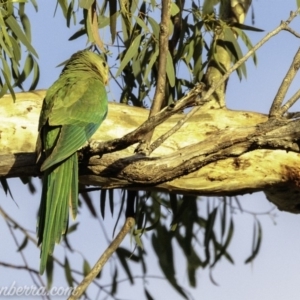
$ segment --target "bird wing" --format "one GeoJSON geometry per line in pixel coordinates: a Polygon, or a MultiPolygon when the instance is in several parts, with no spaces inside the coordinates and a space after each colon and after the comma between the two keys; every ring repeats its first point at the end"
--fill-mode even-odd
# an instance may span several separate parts
{"type": "Polygon", "coordinates": [[[86,143],[98,128],[104,119],[107,113],[107,97],[104,84],[96,79],[90,78],[87,80],[81,80],[76,84],[61,89],[56,93],[57,97],[54,101],[49,101],[50,111],[48,108],[48,122],[43,126],[49,126],[44,138],[44,146],[47,152],[51,148],[51,154],[47,154],[47,158],[41,168],[41,172],[70,156],[86,143]],[[51,127],[53,131],[51,134],[51,127]]]}

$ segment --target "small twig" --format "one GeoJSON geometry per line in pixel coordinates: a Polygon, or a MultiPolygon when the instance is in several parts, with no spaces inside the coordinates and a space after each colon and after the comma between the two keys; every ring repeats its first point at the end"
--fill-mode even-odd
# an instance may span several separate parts
{"type": "MultiPolygon", "coordinates": [[[[248,210],[243,209],[243,213],[245,213],[255,216],[260,216],[264,215],[269,216],[273,210],[274,211],[276,208],[276,206],[271,207],[268,211],[262,212],[255,212],[248,210]]],[[[229,205],[229,207],[235,210],[240,210],[239,208],[232,205],[229,205]]]]}
{"type": "Polygon", "coordinates": [[[194,115],[200,108],[201,107],[194,107],[189,113],[185,114],[183,118],[176,123],[174,127],[171,128],[171,129],[161,136],[150,145],[152,146],[150,146],[147,154],[149,155],[150,154],[157,148],[166,140],[173,134],[177,131],[182,127],[184,123],[186,123],[188,119],[194,115]]]}
{"type": "MultiPolygon", "coordinates": [[[[162,1],[161,19],[159,39],[159,49],[158,68],[157,83],[156,87],[152,106],[149,114],[149,118],[150,118],[159,112],[165,99],[166,77],[166,70],[168,51],[169,24],[170,18],[170,0],[162,1]]],[[[153,131],[150,131],[145,137],[143,142],[137,147],[136,152],[140,152],[143,153],[148,146],[153,134],[153,131]]]]}
{"type": "Polygon", "coordinates": [[[283,116],[291,106],[295,104],[298,99],[300,98],[300,88],[283,106],[278,110],[278,114],[279,116],[283,116]]]}
{"type": "Polygon", "coordinates": [[[14,227],[18,228],[28,239],[28,240],[32,241],[36,246],[37,244],[37,240],[30,235],[29,235],[27,230],[23,228],[20,224],[11,217],[3,210],[1,206],[0,207],[0,215],[2,215],[4,219],[10,221],[12,224],[13,222],[14,227]]]}
{"type": "Polygon", "coordinates": [[[101,256],[93,268],[92,268],[90,272],[83,280],[75,289],[71,296],[67,299],[70,300],[75,300],[79,298],[85,291],[91,282],[92,282],[102,269],[106,262],[117,249],[127,234],[134,225],[135,222],[133,218],[127,218],[126,221],[121,230],[116,237],[111,243],[101,256]]]}
{"type": "Polygon", "coordinates": [[[282,115],[280,107],[293,80],[299,69],[300,65],[300,47],[295,55],[290,67],[280,86],[271,106],[269,114],[270,117],[282,115]]]}
{"type": "Polygon", "coordinates": [[[289,32],[293,34],[295,37],[300,38],[300,34],[296,32],[296,31],[289,27],[285,27],[287,28],[282,29],[289,32]]]}
{"type": "MultiPolygon", "coordinates": [[[[152,275],[135,275],[137,276],[132,276],[133,279],[141,279],[145,281],[147,280],[145,279],[155,279],[165,281],[167,281],[167,278],[162,276],[152,275]]],[[[129,279],[128,277],[123,279],[117,280],[116,281],[117,284],[130,281],[130,277],[129,279]]],[[[102,286],[105,288],[106,287],[111,287],[112,284],[110,283],[102,286]]]]}
{"type": "Polygon", "coordinates": [[[39,271],[31,268],[26,265],[22,266],[9,264],[10,263],[1,262],[0,260],[0,265],[4,267],[12,268],[13,269],[24,270],[34,273],[38,276],[39,276],[39,271]]]}

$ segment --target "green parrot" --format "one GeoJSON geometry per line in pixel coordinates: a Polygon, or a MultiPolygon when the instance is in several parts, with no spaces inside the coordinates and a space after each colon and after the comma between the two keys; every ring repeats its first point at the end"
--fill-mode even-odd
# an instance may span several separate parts
{"type": "Polygon", "coordinates": [[[48,89],[43,103],[38,126],[39,133],[36,150],[38,158],[45,158],[40,170],[44,172],[42,193],[37,226],[38,245],[41,245],[41,251],[40,274],[44,272],[48,258],[53,252],[55,244],[60,242],[61,236],[65,234],[68,226],[69,206],[71,207],[72,216],[75,220],[77,212],[78,200],[78,159],[76,151],[84,145],[96,131],[105,118],[107,113],[108,105],[105,85],[108,81],[108,67],[106,62],[98,55],[85,49],[76,53],[71,57],[65,66],[58,80],[48,89]]]}

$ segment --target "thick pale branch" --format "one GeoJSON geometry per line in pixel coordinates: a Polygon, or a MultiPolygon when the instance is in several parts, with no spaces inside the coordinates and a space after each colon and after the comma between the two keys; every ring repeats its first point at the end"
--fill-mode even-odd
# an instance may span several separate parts
{"type": "MultiPolygon", "coordinates": [[[[104,154],[101,158],[97,156],[82,160],[80,164],[81,183],[98,185],[107,188],[151,189],[201,195],[235,195],[260,191],[271,192],[273,196],[277,188],[288,185],[289,189],[276,203],[281,209],[298,212],[299,197],[295,197],[299,191],[299,181],[300,167],[298,151],[300,121],[284,121],[268,120],[267,116],[261,114],[220,109],[206,110],[201,109],[172,136],[171,136],[148,157],[134,154],[135,144],[117,152],[104,154]]],[[[15,105],[9,96],[1,100],[0,113],[1,117],[0,156],[0,176],[5,177],[35,176],[41,175],[35,161],[35,146],[38,118],[44,92],[18,94],[15,105]]],[[[111,103],[109,107],[108,117],[93,138],[103,142],[116,138],[120,138],[133,131],[148,119],[148,110],[111,103]]],[[[183,118],[184,114],[176,114],[161,124],[154,130],[154,138],[158,138],[173,127],[183,118]]]]}

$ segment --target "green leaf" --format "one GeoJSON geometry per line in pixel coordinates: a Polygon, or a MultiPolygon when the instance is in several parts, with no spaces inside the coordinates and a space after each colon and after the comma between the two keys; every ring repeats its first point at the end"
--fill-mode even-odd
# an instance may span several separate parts
{"type": "Polygon", "coordinates": [[[252,254],[245,260],[245,264],[249,263],[249,262],[253,261],[259,252],[262,238],[262,230],[260,222],[257,220],[254,224],[253,235],[253,239],[252,254]],[[256,237],[257,234],[257,239],[256,237]]]}
{"type": "MultiPolygon", "coordinates": [[[[213,233],[213,229],[216,218],[217,210],[217,208],[214,208],[212,212],[210,212],[207,221],[207,225],[205,233],[205,239],[204,243],[207,248],[209,247],[209,241],[211,240],[213,233]]],[[[208,210],[209,212],[209,209],[208,210]]]]}
{"type": "Polygon", "coordinates": [[[102,218],[104,219],[105,215],[105,210],[106,194],[107,190],[106,189],[102,189],[100,192],[100,210],[102,218]]]}
{"type": "MultiPolygon", "coordinates": [[[[67,13],[66,15],[67,27],[70,27],[71,20],[73,17],[74,24],[75,26],[76,22],[76,16],[73,9],[74,4],[74,0],[72,1],[71,1],[68,7],[67,13]]],[[[86,12],[86,10],[83,11],[86,12]]]]}
{"type": "Polygon", "coordinates": [[[38,6],[36,0],[30,0],[34,7],[36,12],[38,11],[38,6]]]}
{"type": "Polygon", "coordinates": [[[148,20],[152,28],[153,33],[157,41],[158,41],[159,37],[159,35],[160,29],[158,24],[154,19],[149,16],[147,16],[147,20],[148,20]]]}
{"type": "MultiPolygon", "coordinates": [[[[236,61],[240,60],[243,56],[241,49],[232,31],[233,30],[229,28],[225,28],[224,33],[224,41],[228,43],[225,43],[225,46],[229,51],[234,58],[233,62],[235,63],[236,61]]],[[[244,62],[237,70],[238,71],[243,73],[245,78],[247,77],[246,66],[244,62]]]]}
{"type": "Polygon", "coordinates": [[[114,209],[114,199],[113,194],[114,196],[114,190],[110,189],[109,191],[108,189],[109,195],[109,202],[111,214],[113,217],[114,209]]]}
{"type": "Polygon", "coordinates": [[[8,33],[6,27],[6,25],[3,18],[2,14],[0,12],[0,26],[1,30],[0,32],[2,33],[7,44],[7,47],[11,48],[12,46],[10,42],[9,34],[8,33]]]}
{"type": "Polygon", "coordinates": [[[73,285],[73,279],[71,270],[69,262],[66,256],[65,259],[65,265],[64,263],[65,269],[64,267],[66,279],[69,286],[72,287],[73,285]]]}
{"type": "Polygon", "coordinates": [[[91,194],[86,191],[83,191],[86,189],[86,186],[82,184],[79,185],[79,190],[84,190],[81,192],[80,193],[82,198],[93,217],[98,218],[96,210],[94,206],[94,201],[92,201],[91,196],[91,194]]]}
{"type": "Polygon", "coordinates": [[[78,226],[79,226],[79,222],[77,222],[73,224],[69,227],[68,228],[68,232],[67,230],[68,235],[71,234],[71,233],[76,231],[78,226]]]}
{"type": "Polygon", "coordinates": [[[142,241],[140,237],[140,235],[136,234],[133,235],[133,236],[135,240],[135,242],[139,248],[140,247],[142,249],[144,249],[142,241]]]}
{"type": "Polygon", "coordinates": [[[222,208],[223,210],[221,214],[221,224],[220,222],[221,228],[221,236],[223,239],[223,235],[224,237],[227,221],[227,210],[226,201],[226,197],[224,197],[223,200],[223,206],[222,208]]]}
{"type": "Polygon", "coordinates": [[[297,7],[300,8],[300,0],[296,0],[297,7]]]}
{"type": "MultiPolygon", "coordinates": [[[[250,52],[251,49],[252,51],[253,46],[250,39],[248,37],[243,31],[237,28],[233,29],[238,33],[238,35],[242,40],[250,52]]],[[[256,66],[257,64],[257,58],[256,53],[255,51],[252,55],[253,61],[256,66]]]]}
{"type": "Polygon", "coordinates": [[[26,235],[21,245],[18,247],[17,252],[19,252],[23,250],[27,245],[28,241],[28,237],[27,239],[26,235]]]}
{"type": "Polygon", "coordinates": [[[83,273],[84,277],[88,275],[90,273],[91,269],[91,268],[87,260],[85,259],[84,258],[83,267],[83,273]]]}
{"type": "Polygon", "coordinates": [[[216,255],[214,263],[211,266],[211,268],[215,266],[215,265],[223,255],[224,256],[233,264],[234,264],[234,262],[230,255],[226,252],[227,249],[229,245],[233,235],[234,229],[234,224],[232,219],[231,217],[230,223],[226,240],[224,244],[219,246],[218,248],[219,252],[217,256],[216,255]]]}
{"type": "Polygon", "coordinates": [[[120,66],[115,76],[118,77],[129,62],[137,52],[140,45],[140,43],[142,35],[140,33],[139,35],[135,37],[135,38],[128,49],[127,50],[125,55],[121,62],[120,66]]]}
{"type": "Polygon", "coordinates": [[[214,6],[220,2],[220,0],[205,0],[203,4],[203,8],[202,11],[204,15],[207,14],[212,14],[214,11],[214,6]]]}
{"type": "Polygon", "coordinates": [[[32,83],[29,89],[30,90],[35,90],[37,86],[39,80],[40,74],[39,66],[36,60],[34,58],[33,72],[33,76],[32,83]]]}
{"type": "Polygon", "coordinates": [[[202,78],[203,74],[202,54],[203,48],[203,39],[201,35],[197,35],[199,36],[195,36],[194,40],[195,40],[194,46],[193,57],[194,63],[194,67],[192,71],[194,76],[194,82],[200,82],[202,78]]]}
{"type": "Polygon", "coordinates": [[[65,18],[67,17],[68,5],[68,4],[67,0],[57,0],[57,3],[54,13],[55,16],[57,10],[57,6],[60,5],[62,11],[65,18]]]}
{"type": "Polygon", "coordinates": [[[172,2],[171,4],[171,8],[170,10],[171,16],[174,16],[180,12],[180,10],[178,6],[177,7],[176,3],[172,2]]]}
{"type": "MultiPolygon", "coordinates": [[[[7,39],[5,39],[1,31],[0,34],[0,49],[2,48],[9,58],[13,58],[13,54],[12,52],[13,48],[6,44],[5,41],[7,41],[7,39]]],[[[9,42],[10,40],[10,35],[8,38],[9,42]]]]}
{"type": "Polygon", "coordinates": [[[123,13],[122,15],[121,13],[121,21],[123,37],[124,45],[127,45],[129,38],[128,32],[130,31],[130,26],[127,21],[124,17],[123,13]]]}
{"type": "Polygon", "coordinates": [[[151,295],[147,290],[148,289],[144,288],[144,292],[147,300],[154,300],[154,299],[151,295]]]}
{"type": "Polygon", "coordinates": [[[141,18],[137,16],[133,16],[133,17],[138,25],[142,28],[143,28],[146,33],[149,32],[150,32],[150,30],[146,24],[141,18]]]}
{"type": "Polygon", "coordinates": [[[239,23],[235,23],[231,25],[233,26],[231,27],[238,28],[243,30],[247,30],[257,32],[264,32],[264,30],[251,26],[239,23]]]}
{"type": "Polygon", "coordinates": [[[118,284],[117,280],[118,274],[118,270],[116,266],[113,276],[113,278],[111,286],[111,295],[114,295],[117,291],[117,284],[118,284]]]}
{"type": "Polygon", "coordinates": [[[33,69],[34,63],[34,61],[31,54],[28,54],[28,56],[26,58],[23,70],[15,84],[15,86],[20,86],[26,79],[30,74],[33,69]]]}
{"type": "Polygon", "coordinates": [[[86,34],[87,32],[85,28],[82,28],[80,29],[72,35],[69,39],[69,41],[74,40],[86,34]]]}
{"type": "Polygon", "coordinates": [[[87,10],[90,8],[94,1],[95,0],[79,0],[79,7],[80,7],[87,10]]]}
{"type": "MultiPolygon", "coordinates": [[[[100,29],[106,27],[110,24],[110,19],[109,17],[101,16],[101,14],[98,18],[98,26],[100,29]]],[[[119,14],[118,11],[117,14],[119,14]]]]}
{"type": "Polygon", "coordinates": [[[52,285],[53,281],[53,274],[54,266],[53,257],[50,255],[48,255],[48,257],[46,265],[46,270],[47,284],[47,288],[50,289],[52,285]]]}
{"type": "MultiPolygon", "coordinates": [[[[11,36],[10,35],[10,39],[12,46],[14,59],[18,64],[21,59],[21,47],[19,43],[11,36]]],[[[1,33],[0,35],[0,44],[1,42],[1,33]]]]}
{"type": "Polygon", "coordinates": [[[128,258],[129,257],[127,252],[125,252],[123,251],[127,249],[125,249],[120,247],[116,250],[116,253],[120,261],[120,262],[124,269],[126,273],[131,284],[135,283],[134,282],[134,280],[132,276],[131,271],[129,267],[127,262],[128,258]]]}
{"type": "Polygon", "coordinates": [[[115,231],[118,223],[123,212],[123,208],[126,200],[126,196],[127,194],[126,190],[122,190],[122,193],[121,204],[118,216],[113,230],[113,237],[115,232],[115,231]]]}
{"type": "Polygon", "coordinates": [[[173,87],[174,87],[175,83],[175,72],[174,68],[173,61],[172,57],[169,51],[168,50],[167,58],[167,62],[166,69],[167,75],[169,82],[170,86],[173,87]]]}
{"type": "Polygon", "coordinates": [[[141,58],[138,54],[137,52],[136,55],[134,55],[132,63],[132,68],[133,74],[135,78],[138,82],[139,84],[143,83],[141,81],[141,58]]]}
{"type": "Polygon", "coordinates": [[[11,74],[10,69],[5,59],[1,57],[0,58],[2,62],[3,68],[4,69],[1,69],[3,76],[5,80],[5,83],[2,89],[2,91],[0,91],[0,99],[3,95],[2,94],[3,92],[6,93],[7,88],[10,92],[14,100],[16,99],[14,91],[11,85],[11,74]]]}
{"type": "Polygon", "coordinates": [[[31,44],[26,36],[21,29],[19,25],[13,16],[9,16],[6,20],[6,23],[18,38],[29,51],[38,58],[38,54],[37,53],[31,44]]]}
{"type": "Polygon", "coordinates": [[[174,214],[173,219],[171,223],[171,226],[175,226],[174,225],[179,223],[182,219],[187,210],[188,209],[190,208],[190,204],[189,201],[183,200],[176,214],[174,214]]]}
{"type": "Polygon", "coordinates": [[[109,0],[110,18],[109,17],[110,23],[110,28],[112,43],[114,43],[116,34],[116,30],[117,16],[117,1],[115,0],[109,0]]]}
{"type": "Polygon", "coordinates": [[[158,225],[160,221],[160,214],[158,218],[157,216],[156,222],[155,220],[152,225],[139,229],[135,229],[134,232],[135,235],[145,232],[150,231],[156,228],[158,225]]]}
{"type": "Polygon", "coordinates": [[[31,42],[31,28],[30,21],[26,14],[22,14],[20,17],[23,28],[25,33],[27,37],[29,42],[31,42]]]}
{"type": "Polygon", "coordinates": [[[153,53],[149,62],[145,71],[144,76],[145,81],[148,77],[149,73],[151,70],[154,64],[157,60],[159,52],[159,51],[157,48],[154,53],[153,53]]]}
{"type": "Polygon", "coordinates": [[[177,282],[175,275],[174,260],[172,242],[172,235],[168,232],[164,226],[160,226],[156,232],[157,234],[152,234],[152,244],[158,258],[160,266],[166,278],[176,291],[184,297],[184,299],[188,299],[181,286],[177,282]]]}

